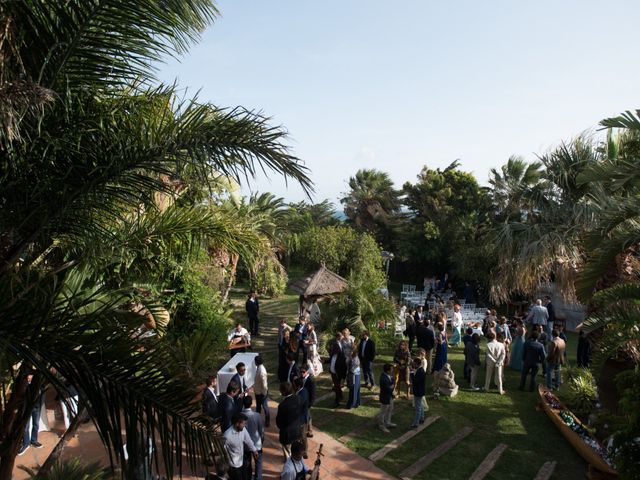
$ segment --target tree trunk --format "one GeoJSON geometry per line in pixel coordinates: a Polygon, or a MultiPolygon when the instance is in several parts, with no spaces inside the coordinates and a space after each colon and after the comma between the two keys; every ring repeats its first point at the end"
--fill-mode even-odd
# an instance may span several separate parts
{"type": "Polygon", "coordinates": [[[16,456],[22,442],[25,428],[39,394],[41,381],[36,374],[32,380],[33,388],[28,388],[27,374],[28,368],[23,364],[20,368],[12,389],[9,400],[3,412],[2,425],[0,432],[0,451],[4,452],[0,456],[0,480],[11,480],[16,456]]]}
{"type": "Polygon", "coordinates": [[[83,408],[79,408],[69,427],[60,439],[56,446],[44,463],[39,469],[37,474],[34,480],[41,480],[48,474],[53,466],[54,466],[61,456],[64,448],[68,442],[76,433],[81,423],[81,418],[83,417],[85,409],[83,408]]]}
{"type": "Polygon", "coordinates": [[[228,298],[231,288],[235,280],[236,273],[239,260],[239,255],[233,254],[231,257],[231,269],[229,274],[229,278],[222,297],[222,302],[226,302],[228,298]]]}

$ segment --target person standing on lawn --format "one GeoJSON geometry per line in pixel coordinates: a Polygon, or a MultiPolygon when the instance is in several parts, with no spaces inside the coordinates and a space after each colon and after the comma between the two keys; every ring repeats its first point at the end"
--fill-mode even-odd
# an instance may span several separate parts
{"type": "Polygon", "coordinates": [[[413,367],[414,371],[411,374],[411,384],[413,389],[415,414],[413,422],[409,428],[417,428],[419,424],[424,423],[425,414],[425,410],[428,410],[428,406],[426,402],[425,394],[426,390],[426,373],[423,367],[423,361],[419,358],[415,358],[413,361],[413,367]]]}
{"type": "Polygon", "coordinates": [[[491,377],[494,376],[494,382],[498,388],[499,393],[503,396],[506,392],[503,390],[502,381],[502,371],[504,364],[506,353],[504,344],[497,341],[496,336],[492,331],[488,331],[487,336],[488,342],[486,348],[485,360],[487,369],[486,374],[484,390],[489,392],[491,381],[491,377]]]}
{"type": "Polygon", "coordinates": [[[544,362],[546,357],[545,347],[538,341],[538,332],[534,330],[529,338],[525,343],[522,356],[523,364],[520,383],[519,390],[523,391],[525,386],[527,374],[531,374],[529,391],[533,392],[536,387],[536,377],[540,367],[540,364],[544,362]]]}
{"type": "Polygon", "coordinates": [[[471,341],[466,343],[464,353],[465,359],[465,363],[468,367],[470,371],[469,376],[469,380],[470,388],[475,391],[479,390],[477,383],[478,373],[481,365],[480,356],[480,336],[477,332],[471,335],[471,341]]]}
{"type": "Polygon", "coordinates": [[[373,370],[373,364],[376,354],[376,348],[374,340],[370,338],[369,333],[366,329],[362,334],[361,341],[358,350],[358,356],[360,360],[360,364],[365,384],[365,387],[371,389],[375,384],[373,370]]]}
{"type": "Polygon", "coordinates": [[[245,304],[245,308],[248,316],[251,335],[256,337],[260,336],[259,331],[259,304],[256,292],[252,290],[249,294],[247,300],[245,304]]]}
{"type": "Polygon", "coordinates": [[[336,332],[335,339],[331,346],[330,355],[330,370],[335,398],[334,407],[337,408],[342,400],[343,396],[342,389],[342,383],[347,374],[347,367],[346,358],[343,352],[342,341],[342,332],[336,332]]]}
{"type": "Polygon", "coordinates": [[[561,376],[561,370],[564,363],[566,347],[565,343],[559,336],[559,331],[555,329],[552,332],[552,340],[547,343],[547,357],[546,376],[546,387],[549,389],[559,389],[562,383],[561,376]],[[553,382],[552,379],[552,373],[553,375],[553,382]]]}
{"type": "Polygon", "coordinates": [[[383,371],[380,377],[380,393],[379,397],[380,401],[379,428],[385,433],[389,433],[388,428],[394,427],[397,425],[391,422],[391,418],[393,411],[393,401],[394,381],[392,377],[393,368],[392,364],[386,363],[383,368],[383,371]]]}

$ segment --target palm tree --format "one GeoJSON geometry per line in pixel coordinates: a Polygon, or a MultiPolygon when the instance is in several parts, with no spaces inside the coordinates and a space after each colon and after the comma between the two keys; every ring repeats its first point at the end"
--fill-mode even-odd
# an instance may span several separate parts
{"type": "Polygon", "coordinates": [[[131,319],[127,306],[136,293],[136,277],[146,277],[141,261],[152,262],[177,249],[187,249],[205,237],[213,243],[238,252],[245,239],[230,217],[196,207],[158,211],[155,194],[175,195],[172,179],[207,182],[215,171],[237,179],[250,177],[266,168],[300,182],[307,191],[312,187],[306,170],[284,145],[285,132],[260,115],[241,108],[228,110],[194,101],[177,101],[174,87],[152,87],[152,63],[166,54],[181,54],[218,13],[210,0],[147,2],[76,0],[57,2],[26,1],[0,3],[0,206],[0,353],[3,395],[0,410],[0,480],[10,479],[21,434],[37,397],[38,387],[46,382],[62,393],[65,387],[52,368],[82,390],[86,407],[113,460],[121,465],[126,478],[136,478],[141,461],[162,464],[169,474],[183,469],[183,451],[192,467],[204,458],[222,454],[209,426],[199,418],[194,379],[171,372],[172,351],[158,337],[143,341],[134,333],[140,318],[131,319]],[[129,269],[116,283],[109,273],[117,263],[129,269]],[[151,460],[145,455],[148,440],[160,446],[151,460]],[[125,461],[123,444],[126,440],[129,460],[125,461]],[[26,379],[31,372],[34,378],[29,388],[26,379]]]}
{"type": "Polygon", "coordinates": [[[387,231],[392,216],[398,213],[401,205],[399,192],[394,189],[393,183],[387,173],[373,169],[360,169],[355,176],[350,178],[348,184],[350,189],[341,200],[349,223],[361,230],[372,233],[379,242],[389,241],[387,231]]]}
{"type": "Polygon", "coordinates": [[[566,297],[573,298],[576,276],[584,261],[583,234],[594,227],[596,220],[593,203],[589,199],[589,189],[576,183],[576,178],[585,170],[601,161],[603,153],[588,136],[581,136],[568,143],[564,143],[554,150],[540,157],[544,170],[541,180],[519,197],[521,201],[526,198],[524,205],[527,210],[526,214],[513,214],[493,224],[487,231],[486,241],[495,247],[498,263],[492,272],[490,294],[494,302],[507,301],[512,293],[535,294],[541,282],[554,279],[558,288],[566,297]]]}
{"type": "Polygon", "coordinates": [[[543,175],[541,162],[528,163],[521,157],[513,156],[508,159],[506,164],[502,166],[499,173],[495,168],[490,171],[489,183],[494,204],[497,209],[497,218],[507,218],[513,220],[521,220],[524,215],[532,215],[535,202],[535,197],[544,186],[539,185],[543,175]]]}

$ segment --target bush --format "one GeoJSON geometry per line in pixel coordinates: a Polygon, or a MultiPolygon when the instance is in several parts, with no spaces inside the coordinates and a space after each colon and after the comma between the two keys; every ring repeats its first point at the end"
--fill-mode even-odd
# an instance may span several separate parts
{"type": "Polygon", "coordinates": [[[597,400],[597,388],[592,374],[588,369],[576,368],[574,369],[567,369],[567,388],[565,396],[568,406],[579,416],[583,418],[589,415],[596,404],[597,400]]]}
{"type": "Polygon", "coordinates": [[[637,367],[631,370],[617,374],[616,381],[620,395],[619,406],[623,416],[618,429],[613,438],[614,461],[621,478],[628,479],[635,479],[640,478],[640,473],[638,469],[640,462],[640,371],[637,367]]]}
{"type": "Polygon", "coordinates": [[[255,277],[255,283],[252,287],[260,294],[275,298],[281,295],[285,290],[287,286],[288,278],[286,271],[279,261],[273,258],[266,258],[257,269],[255,277]]]}

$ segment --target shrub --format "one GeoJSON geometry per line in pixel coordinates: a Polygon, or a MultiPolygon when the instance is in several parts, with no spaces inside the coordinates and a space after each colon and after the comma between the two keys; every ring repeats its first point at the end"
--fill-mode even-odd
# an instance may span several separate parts
{"type": "Polygon", "coordinates": [[[257,267],[255,275],[255,283],[253,286],[258,293],[274,298],[280,296],[285,290],[287,285],[288,279],[287,273],[283,266],[275,258],[267,258],[257,267]]]}
{"type": "Polygon", "coordinates": [[[597,388],[592,373],[586,369],[577,368],[568,370],[567,381],[566,400],[569,407],[579,416],[584,418],[589,415],[597,401],[597,388]]]}
{"type": "Polygon", "coordinates": [[[640,465],[640,371],[637,367],[631,370],[617,374],[616,381],[620,395],[619,406],[623,416],[619,430],[613,435],[613,443],[614,459],[617,470],[622,478],[635,479],[639,478],[638,465],[640,465]]]}

